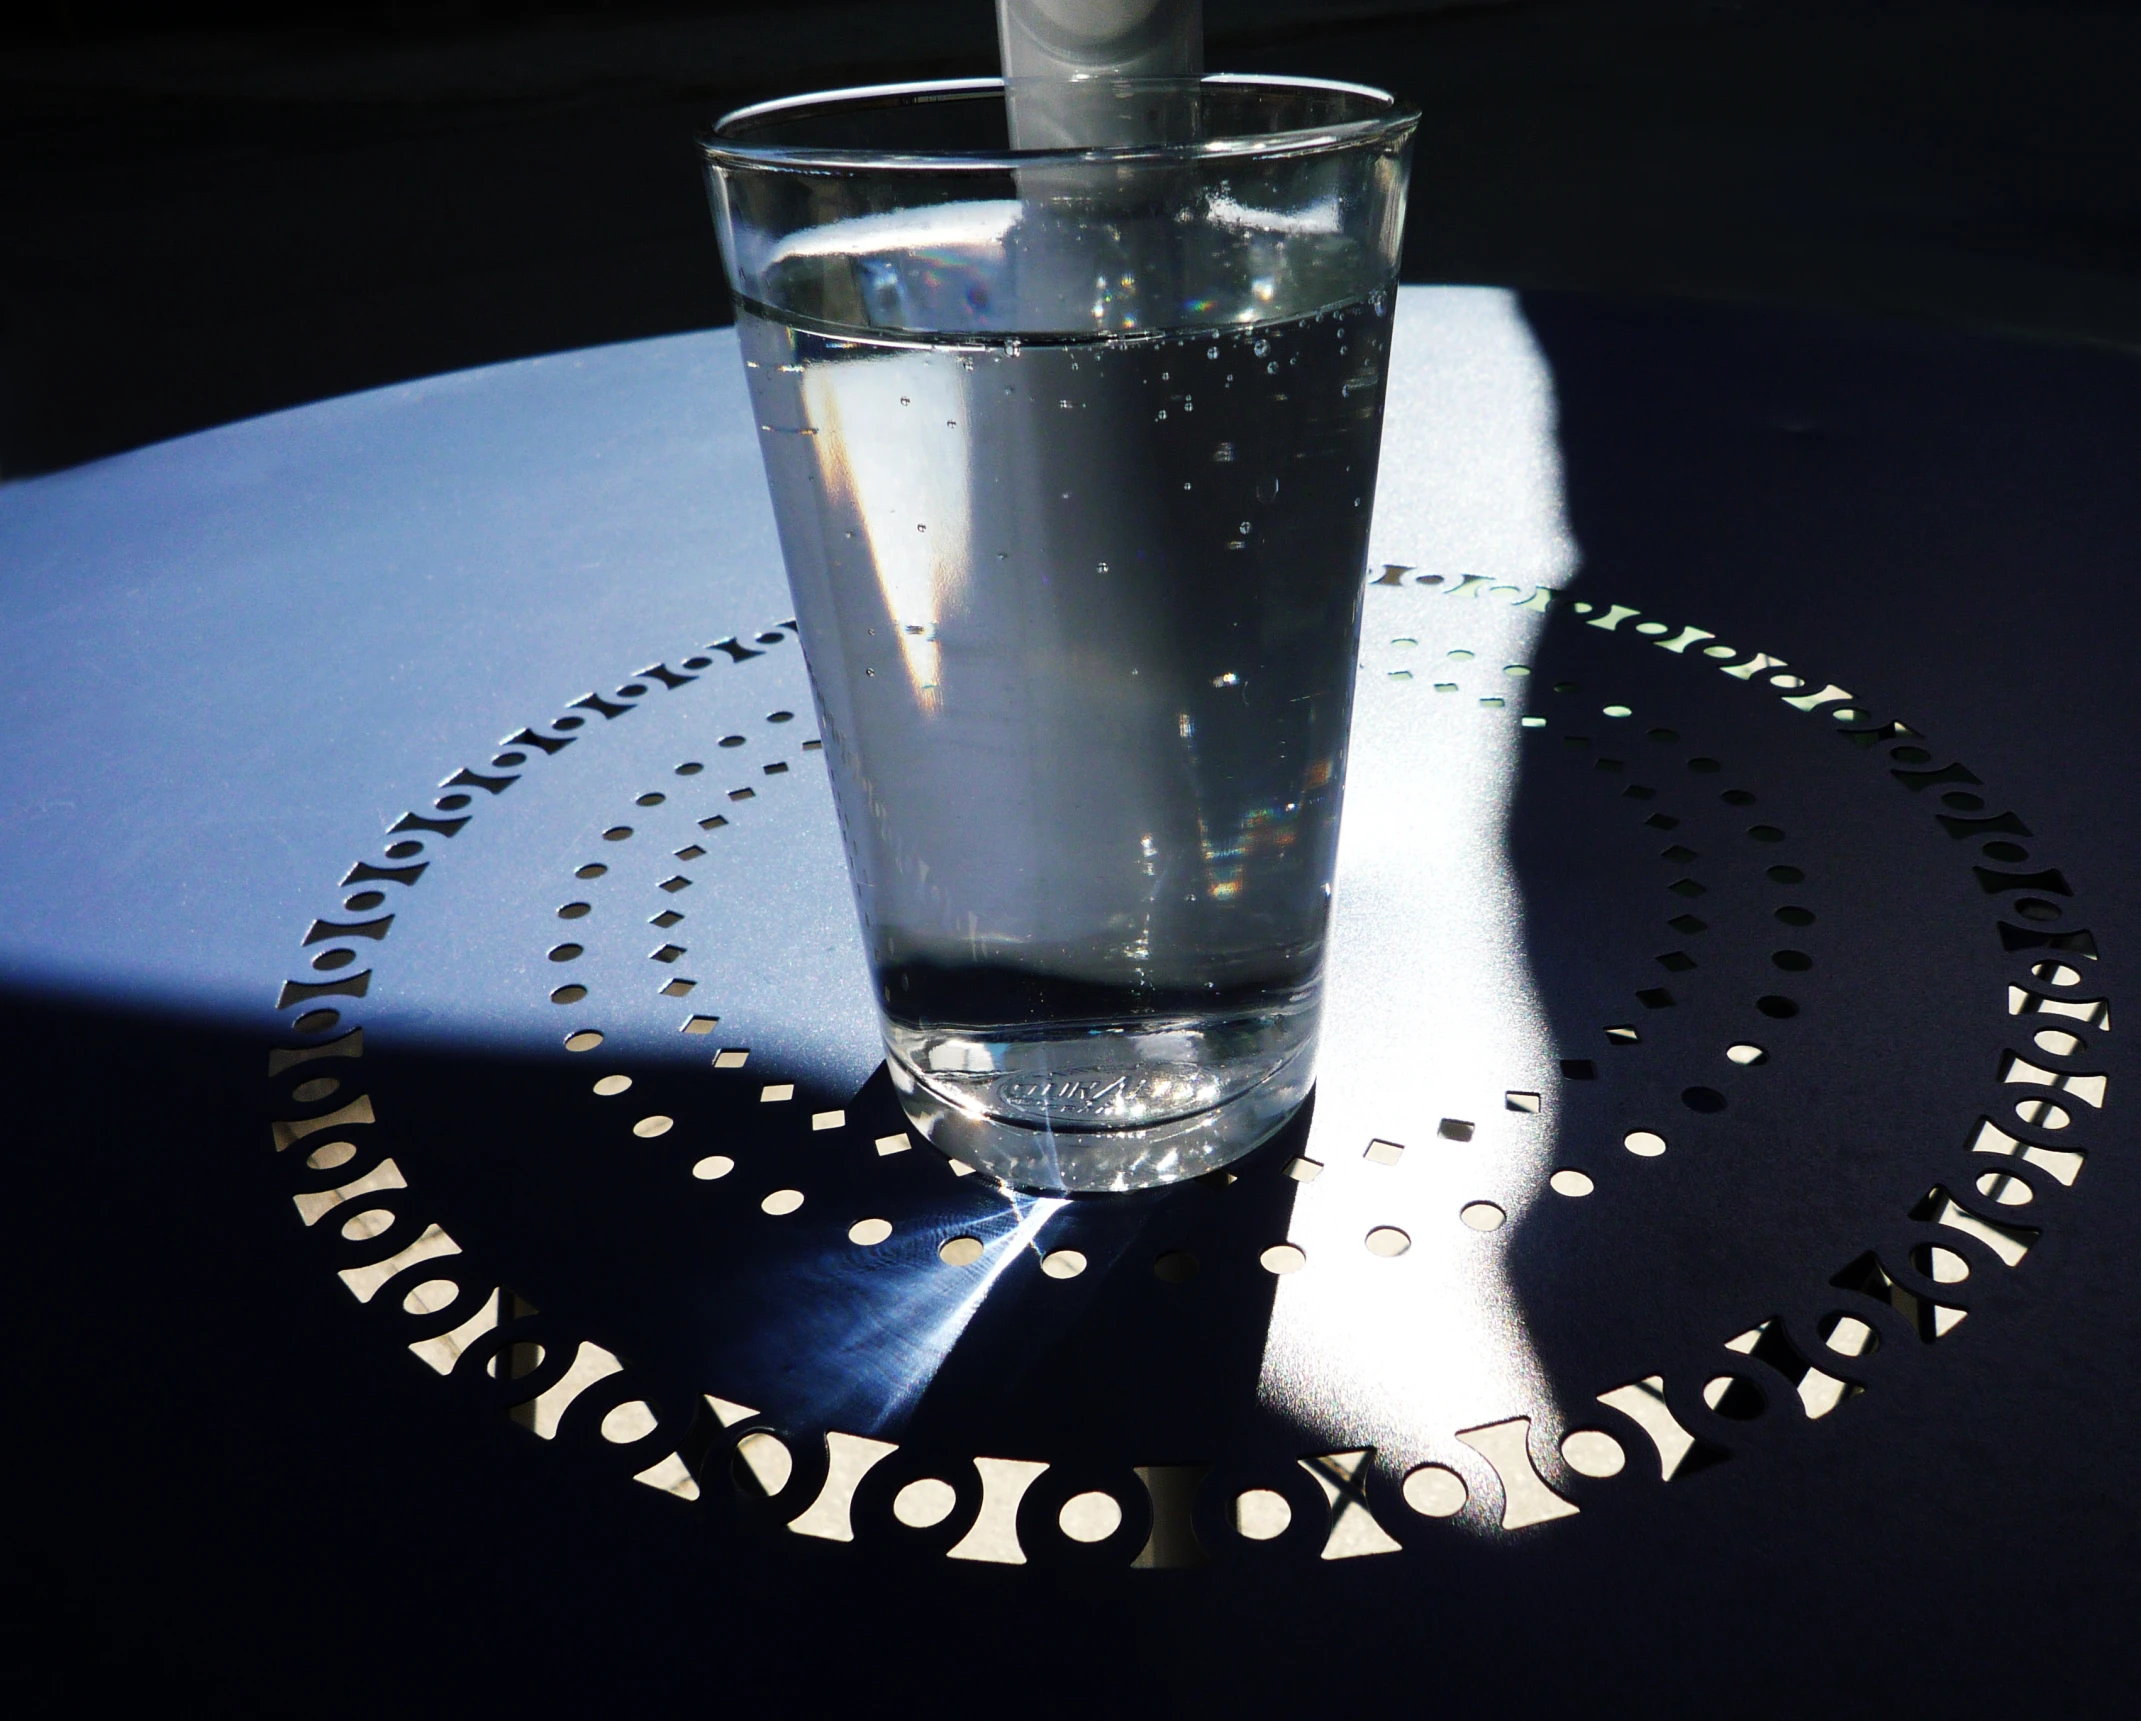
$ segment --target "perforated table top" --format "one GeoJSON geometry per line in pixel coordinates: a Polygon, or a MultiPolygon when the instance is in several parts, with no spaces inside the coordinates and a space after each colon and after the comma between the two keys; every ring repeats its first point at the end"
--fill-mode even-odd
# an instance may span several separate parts
{"type": "Polygon", "coordinates": [[[1400,298],[1317,1095],[1308,1113],[1230,1173],[1142,1196],[1058,1203],[995,1189],[909,1132],[882,1073],[831,803],[729,334],[574,353],[322,404],[0,491],[10,710],[0,940],[18,1093],[16,1251],[37,1485],[22,1502],[22,1605],[226,1706],[310,1714],[643,1699],[1008,1701],[1032,1708],[1636,1699],[1664,1709],[2077,1701],[2130,1665],[2134,1280],[2120,981],[2132,923],[2134,570],[2141,391],[2127,360],[1762,315],[1409,289],[1400,298]]]}

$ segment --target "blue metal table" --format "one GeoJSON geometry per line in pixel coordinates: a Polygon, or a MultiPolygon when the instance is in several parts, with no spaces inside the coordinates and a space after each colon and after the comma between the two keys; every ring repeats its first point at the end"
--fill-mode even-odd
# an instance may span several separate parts
{"type": "Polygon", "coordinates": [[[881,1070],[828,792],[731,335],[718,333],[561,355],[320,404],[0,491],[10,710],[0,937],[16,1092],[26,1474],[23,1591],[225,1704],[330,1713],[713,1694],[800,1705],[1011,1680],[1025,1705],[1640,1698],[1676,1712],[1725,1684],[1753,1707],[2083,1694],[2121,1667],[2134,1521],[2116,1424],[2133,1410],[2116,978],[2136,897],[2123,867],[2137,717],[2124,686],[2141,394],[2126,360],[1751,313],[1405,290],[1369,579],[1321,1079],[1312,1110],[1232,1173],[1148,1196],[1064,1204],[993,1189],[907,1132],[881,1070]]]}

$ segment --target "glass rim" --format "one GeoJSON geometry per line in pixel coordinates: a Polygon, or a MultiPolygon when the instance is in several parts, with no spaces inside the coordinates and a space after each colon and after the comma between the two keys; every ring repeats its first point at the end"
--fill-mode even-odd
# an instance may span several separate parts
{"type": "Polygon", "coordinates": [[[699,142],[708,165],[760,171],[1003,172],[1052,163],[1117,165],[1197,162],[1324,153],[1354,147],[1383,135],[1399,137],[1413,129],[1422,117],[1419,108],[1390,92],[1350,82],[1289,75],[1216,73],[1193,78],[1101,80],[1127,87],[1181,88],[1248,87],[1335,93],[1363,97],[1383,111],[1342,122],[1253,135],[1179,142],[1024,150],[882,151],[855,148],[758,144],[726,135],[730,128],[821,109],[902,106],[968,99],[1006,90],[1003,77],[945,79],[861,86],[786,97],[748,105],[723,115],[699,142]]]}

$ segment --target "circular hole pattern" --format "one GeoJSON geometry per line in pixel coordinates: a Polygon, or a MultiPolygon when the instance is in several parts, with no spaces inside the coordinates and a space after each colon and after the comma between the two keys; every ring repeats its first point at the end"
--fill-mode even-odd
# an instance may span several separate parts
{"type": "Polygon", "coordinates": [[[2056,904],[2042,898],[2022,898],[2014,904],[2015,913],[2028,920],[2042,922],[2058,918],[2061,912],[2056,904]]]}
{"type": "Polygon", "coordinates": [[[1936,1245],[1921,1247],[1914,1251],[1914,1263],[1920,1272],[1937,1284],[1952,1284],[1964,1282],[1969,1276],[1968,1264],[1958,1253],[1936,1245]]]}
{"type": "Polygon", "coordinates": [[[773,723],[784,723],[792,720],[795,713],[785,710],[777,710],[768,714],[767,721],[773,723]]]}
{"type": "Polygon", "coordinates": [[[1915,746],[1905,745],[1892,748],[1890,756],[1893,760],[1904,765],[1920,765],[1929,763],[1932,756],[1928,750],[1915,746]]]}
{"type": "Polygon", "coordinates": [[[364,1241],[381,1234],[392,1226],[396,1217],[391,1211],[380,1208],[372,1208],[357,1213],[346,1220],[341,1227],[341,1235],[349,1241],[364,1241]]]}
{"type": "Polygon", "coordinates": [[[617,696],[621,698],[636,698],[644,695],[647,690],[645,684],[632,683],[619,687],[616,691],[617,696]]]}
{"type": "Polygon", "coordinates": [[[568,715],[555,720],[551,726],[556,729],[567,732],[576,730],[584,725],[585,719],[575,715],[568,715]]]}
{"type": "Polygon", "coordinates": [[[593,1093],[603,1097],[611,1097],[628,1091],[633,1084],[632,1077],[621,1073],[607,1075],[593,1083],[593,1093]]]}
{"type": "Polygon", "coordinates": [[[2078,971],[2062,963],[2049,961],[2036,964],[2030,970],[2032,976],[2049,985],[2060,987],[2069,987],[2079,984],[2082,977],[2078,971]]]}
{"type": "Polygon", "coordinates": [[[1783,971],[1796,973],[1809,971],[1813,965],[1812,957],[1803,952],[1790,949],[1774,951],[1771,958],[1774,966],[1783,971]]]}
{"type": "Polygon", "coordinates": [[[1962,811],[1974,811],[1981,810],[1985,804],[1982,797],[1963,791],[1950,791],[1941,796],[1942,802],[1951,808],[1962,811]]]}
{"type": "Polygon", "coordinates": [[[561,906],[557,912],[559,918],[571,920],[584,917],[591,912],[591,904],[584,901],[573,901],[561,906]]]}
{"type": "Polygon", "coordinates": [[[718,743],[721,748],[735,748],[745,744],[746,738],[739,734],[732,734],[721,738],[718,743]]]}
{"type": "Polygon", "coordinates": [[[334,1027],[340,1020],[340,1012],[333,1009],[324,1008],[309,1011],[298,1017],[293,1026],[295,1031],[308,1035],[322,1033],[334,1027]]]}
{"type": "Polygon", "coordinates": [[[609,869],[605,863],[587,863],[575,869],[575,877],[585,880],[591,880],[604,876],[609,869]]]}
{"type": "Polygon", "coordinates": [[[1691,771],[1704,774],[1712,774],[1722,771],[1722,761],[1704,756],[1697,756],[1689,759],[1687,765],[1691,771]]]}
{"type": "Polygon", "coordinates": [[[2040,1050],[2054,1056],[2065,1058],[2074,1056],[2085,1050],[2085,1042],[2078,1036],[2062,1030],[2046,1029],[2039,1032],[2033,1036],[2033,1044],[2040,1050]]]}
{"type": "Polygon", "coordinates": [[[805,1197],[801,1191],[790,1188],[781,1188],[771,1192],[763,1198],[760,1204],[761,1210],[770,1216],[784,1216],[798,1210],[804,1203],[805,1197]]]}
{"type": "Polygon", "coordinates": [[[675,774],[681,776],[692,776],[701,773],[704,768],[703,763],[696,761],[687,761],[675,767],[675,774]]]}
{"type": "Polygon", "coordinates": [[[696,1180],[711,1181],[726,1177],[735,1169],[736,1162],[728,1156],[716,1154],[699,1159],[691,1168],[691,1174],[696,1180]]]}
{"type": "Polygon", "coordinates": [[[1771,881],[1782,884],[1796,884],[1804,881],[1805,873],[1799,868],[1787,865],[1776,865],[1766,869],[1766,875],[1771,881]]]}
{"type": "Polygon", "coordinates": [[[1726,1048],[1726,1055],[1729,1061],[1737,1065],[1746,1066],[1758,1065],[1767,1061],[1767,1051],[1762,1047],[1752,1043],[1736,1043],[1726,1048]]]}
{"type": "Polygon", "coordinates": [[[948,1482],[935,1478],[920,1478],[905,1485],[894,1497],[893,1514],[899,1523],[915,1529],[932,1528],[949,1517],[957,1503],[957,1492],[948,1482]]]}
{"type": "Polygon", "coordinates": [[[1868,1323],[1856,1316],[1833,1312],[1819,1323],[1817,1330],[1822,1340],[1832,1351],[1849,1358],[1871,1354],[1879,1348],[1880,1334],[1868,1323]]]}
{"type": "Polygon", "coordinates": [[[607,828],[602,834],[604,841],[617,842],[629,839],[633,834],[633,828],[624,824],[607,828]]]}
{"type": "Polygon", "coordinates": [[[1774,843],[1784,840],[1785,834],[1781,828],[1766,824],[1758,824],[1748,828],[1747,835],[1754,840],[1766,843],[1774,843]]]}
{"type": "Polygon", "coordinates": [[[1501,1227],[1507,1217],[1504,1210],[1495,1203],[1484,1201],[1476,1201],[1467,1204],[1460,1209],[1459,1218],[1464,1225],[1477,1232],[1491,1232],[1501,1227]]]}
{"type": "Polygon", "coordinates": [[[1290,1243],[1281,1243],[1266,1248],[1259,1256],[1259,1263],[1267,1271],[1275,1275],[1284,1276],[1298,1271],[1306,1265],[1306,1254],[1300,1248],[1290,1243]]]}
{"type": "Polygon", "coordinates": [[[1115,1534],[1122,1524],[1122,1509],[1113,1496],[1101,1491],[1087,1491],[1072,1497],[1063,1504],[1058,1517],[1059,1526],[1069,1539],[1084,1544],[1100,1543],[1115,1534]]]}
{"type": "Polygon", "coordinates": [[[341,1083],[337,1078],[317,1077],[299,1084],[292,1091],[292,1098],[299,1104],[311,1104],[327,1098],[339,1090],[341,1083]]]}
{"type": "MultiPolygon", "coordinates": [[[[540,1367],[547,1353],[543,1345],[531,1341],[512,1346],[510,1354],[517,1365],[514,1378],[540,1367]]],[[[493,1378],[502,1378],[501,1363],[507,1361],[508,1352],[492,1355],[486,1366],[486,1372],[493,1378]]]]}
{"type": "Polygon", "coordinates": [[[945,1264],[956,1267],[969,1265],[979,1260],[984,1252],[984,1247],[980,1239],[962,1234],[946,1240],[938,1249],[939,1257],[945,1264]]]}
{"type": "Polygon", "coordinates": [[[355,960],[356,954],[354,950],[346,947],[338,947],[324,952],[314,958],[312,965],[315,970],[332,971],[348,965],[355,960]]]}
{"type": "Polygon", "coordinates": [[[509,751],[495,757],[491,762],[494,767],[509,769],[516,768],[526,763],[526,755],[516,751],[509,751]]]}
{"type": "Polygon", "coordinates": [[[736,1453],[741,1462],[737,1467],[738,1480],[762,1497],[775,1497],[786,1489],[793,1474],[794,1459],[786,1444],[769,1432],[757,1429],[737,1441],[736,1453]]]}
{"type": "Polygon", "coordinates": [[[2003,841],[1994,841],[1982,845],[1981,853],[1987,858],[2002,863],[2018,863],[2028,859],[2028,851],[2020,845],[2003,841]]]}
{"type": "Polygon", "coordinates": [[[471,797],[460,792],[436,798],[434,805],[438,808],[445,811],[456,811],[469,804],[471,797]]]}
{"type": "Polygon", "coordinates": [[[1040,1263],[1041,1271],[1050,1278],[1061,1280],[1074,1278],[1082,1274],[1089,1264],[1086,1255],[1074,1249],[1061,1249],[1049,1252],[1043,1256],[1040,1263]]]}
{"type": "Polygon", "coordinates": [[[306,1157],[305,1164],[311,1170],[331,1170],[347,1163],[355,1157],[356,1151],[354,1144],[347,1141],[334,1141],[321,1145],[306,1157]]]}
{"type": "Polygon", "coordinates": [[[784,643],[784,635],[778,632],[766,632],[756,636],[756,643],[763,645],[768,645],[784,643]]]}
{"type": "Polygon", "coordinates": [[[1584,1476],[1603,1479],[1619,1474],[1626,1464],[1625,1451],[1617,1440],[1603,1431],[1579,1428],[1563,1438],[1560,1449],[1564,1460],[1571,1469],[1584,1476]]]}
{"type": "Polygon", "coordinates": [[[666,797],[663,793],[650,791],[635,798],[635,805],[648,808],[659,806],[665,802],[666,797]]]}
{"type": "Polygon", "coordinates": [[[2072,1120],[2066,1109],[2049,1100],[2030,1098],[2018,1102],[2015,1108],[2016,1114],[2022,1122],[2047,1131],[2056,1131],[2066,1128],[2072,1120]]]}
{"type": "Polygon", "coordinates": [[[894,1228],[891,1222],[881,1217],[868,1217],[858,1221],[850,1227],[847,1234],[850,1242],[863,1247],[874,1247],[884,1242],[892,1236],[894,1228]]]}
{"type": "Polygon", "coordinates": [[[2034,1191],[2030,1185],[2020,1178],[2005,1172],[1987,1172],[1979,1175],[1974,1184],[1978,1192],[2004,1206],[2019,1206],[2028,1204],[2034,1197],[2034,1191]]]}
{"type": "Polygon", "coordinates": [[[1436,1464],[1425,1464],[1406,1474],[1401,1485],[1401,1494],[1409,1508],[1426,1517],[1441,1519],[1452,1517],[1462,1510],[1468,1499],[1468,1489],[1462,1477],[1448,1467],[1436,1464]]]}
{"type": "Polygon", "coordinates": [[[402,1305],[405,1312],[413,1316],[420,1316],[436,1312],[447,1307],[460,1295],[461,1287],[454,1281],[446,1279],[434,1279],[421,1282],[404,1296],[402,1305]]]}
{"type": "Polygon", "coordinates": [[[583,954],[583,946],[577,943],[565,942],[551,948],[547,955],[552,962],[568,962],[576,959],[583,954]]]}
{"type": "Polygon", "coordinates": [[[418,841],[403,840],[388,846],[384,852],[389,859],[402,860],[421,853],[423,845],[418,841]]]}
{"type": "Polygon", "coordinates": [[[1766,1402],[1759,1388],[1743,1376],[1724,1374],[1712,1378],[1703,1386],[1703,1398],[1708,1407],[1721,1416],[1740,1421],[1752,1420],[1761,1415],[1766,1407],[1766,1402]]]}
{"type": "Polygon", "coordinates": [[[1647,738],[1653,742],[1661,744],[1669,744],[1679,741],[1679,736],[1677,732],[1669,728],[1655,727],[1647,732],[1647,738]]]}
{"type": "Polygon", "coordinates": [[[674,1126],[673,1118],[660,1114],[653,1114],[640,1118],[632,1127],[632,1134],[643,1139],[652,1139],[668,1133],[674,1126]]]}
{"type": "Polygon", "coordinates": [[[1368,1232],[1364,1240],[1368,1253],[1383,1258],[1394,1258],[1408,1252],[1412,1241],[1406,1232],[1396,1227],[1378,1226],[1368,1232]]]}
{"type": "Polygon", "coordinates": [[[1603,714],[1611,718],[1623,719],[1633,715],[1632,708],[1622,704],[1612,704],[1602,708],[1603,714]]]}
{"type": "Polygon", "coordinates": [[[1799,1008],[1795,1001],[1785,996],[1772,994],[1759,997],[1755,1006],[1761,1014],[1774,1019],[1788,1019],[1796,1016],[1799,1008]]]}
{"type": "Polygon", "coordinates": [[[572,1033],[565,1038],[564,1045],[569,1052],[580,1053],[595,1049],[603,1044],[605,1036],[598,1030],[584,1029],[572,1033]]]}
{"type": "Polygon", "coordinates": [[[1169,1251],[1161,1254],[1154,1260],[1153,1269],[1155,1277],[1165,1283],[1176,1284],[1186,1283],[1197,1276],[1199,1264],[1195,1255],[1187,1251],[1169,1251]]]}
{"type": "Polygon", "coordinates": [[[577,984],[567,984],[554,989],[549,996],[554,1004],[566,1005],[573,1004],[583,1000],[587,995],[587,987],[577,984]]]}
{"type": "Polygon", "coordinates": [[[383,893],[378,891],[363,891],[353,895],[345,900],[345,908],[352,912],[367,912],[380,906],[385,900],[383,893]]]}
{"type": "Polygon", "coordinates": [[[1682,1103],[1691,1110],[1703,1114],[1715,1114],[1723,1111],[1727,1105],[1726,1097],[1714,1089],[1703,1086],[1693,1086],[1682,1091],[1682,1103]]]}
{"type": "Polygon", "coordinates": [[[710,666],[712,662],[711,658],[704,656],[693,656],[684,660],[683,667],[689,670],[699,670],[710,666]]]}
{"type": "Polygon", "coordinates": [[[1235,1499],[1233,1513],[1235,1528],[1242,1537],[1253,1541],[1270,1541],[1283,1534],[1292,1522],[1291,1506],[1283,1495],[1271,1489],[1254,1488],[1242,1491],[1235,1499]]]}
{"type": "Polygon", "coordinates": [[[1813,912],[1801,906],[1786,905],[1775,910],[1775,918],[1784,924],[1796,927],[1803,927],[1813,924],[1817,918],[1813,912]]]}
{"type": "Polygon", "coordinates": [[[1595,1186],[1593,1179],[1581,1171],[1570,1168],[1563,1168],[1555,1171],[1549,1178],[1549,1186],[1555,1193],[1572,1198],[1586,1197],[1594,1192],[1595,1186]]]}
{"type": "Polygon", "coordinates": [[[1653,1131],[1639,1130],[1626,1134],[1623,1144],[1627,1151],[1642,1157],[1657,1157],[1665,1152],[1668,1144],[1663,1136],[1653,1131]]]}
{"type": "Polygon", "coordinates": [[[644,1438],[657,1430],[658,1422],[649,1405],[644,1400],[631,1400],[612,1407],[605,1415],[599,1425],[600,1436],[610,1444],[625,1445],[644,1438]]]}

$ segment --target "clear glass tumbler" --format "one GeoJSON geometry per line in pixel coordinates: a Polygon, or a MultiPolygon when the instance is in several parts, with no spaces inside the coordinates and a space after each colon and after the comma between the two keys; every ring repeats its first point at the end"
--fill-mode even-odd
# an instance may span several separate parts
{"type": "Polygon", "coordinates": [[[1024,1190],[1079,1193],[1163,1184],[1212,1169],[1267,1140],[1310,1091],[1413,111],[1374,89],[1289,78],[1110,84],[1130,142],[1083,150],[1008,151],[1002,82],[981,80],[842,92],[761,105],[727,116],[705,146],[713,203],[894,1082],[919,1132],[944,1151],[1024,1190]]]}

